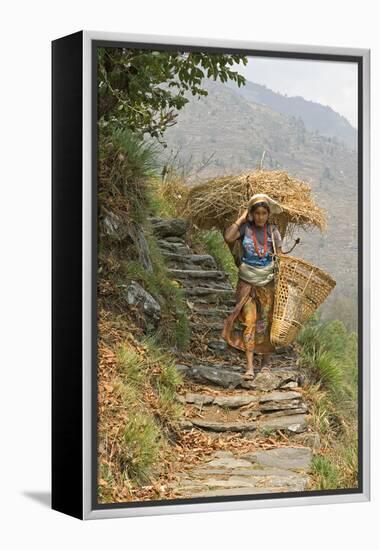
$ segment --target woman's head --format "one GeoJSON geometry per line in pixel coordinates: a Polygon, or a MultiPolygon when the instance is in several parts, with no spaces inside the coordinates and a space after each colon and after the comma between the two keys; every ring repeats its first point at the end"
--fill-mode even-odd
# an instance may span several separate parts
{"type": "Polygon", "coordinates": [[[249,217],[255,224],[259,226],[263,226],[267,222],[270,212],[270,208],[267,202],[261,201],[252,205],[249,209],[249,217]]]}

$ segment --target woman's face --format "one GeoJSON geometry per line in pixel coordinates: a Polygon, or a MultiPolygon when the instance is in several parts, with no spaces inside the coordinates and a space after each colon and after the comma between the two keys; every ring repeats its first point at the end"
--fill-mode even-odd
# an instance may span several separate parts
{"type": "Polygon", "coordinates": [[[258,206],[260,207],[256,208],[252,215],[253,216],[253,220],[257,226],[262,226],[267,222],[268,216],[268,212],[266,208],[262,206],[258,206]]]}

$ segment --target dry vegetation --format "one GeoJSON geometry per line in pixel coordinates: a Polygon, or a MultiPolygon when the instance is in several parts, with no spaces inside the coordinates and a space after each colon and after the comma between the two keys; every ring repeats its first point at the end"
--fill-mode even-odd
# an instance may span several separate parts
{"type": "Polygon", "coordinates": [[[291,177],[285,171],[273,170],[256,170],[240,174],[214,178],[191,188],[183,212],[199,229],[211,229],[216,228],[222,230],[233,222],[245,209],[250,198],[256,193],[266,193],[281,204],[284,212],[272,217],[272,221],[277,224],[282,235],[291,234],[295,226],[305,228],[314,226],[323,231],[326,227],[326,219],[325,212],[314,201],[309,184],[291,177]]]}

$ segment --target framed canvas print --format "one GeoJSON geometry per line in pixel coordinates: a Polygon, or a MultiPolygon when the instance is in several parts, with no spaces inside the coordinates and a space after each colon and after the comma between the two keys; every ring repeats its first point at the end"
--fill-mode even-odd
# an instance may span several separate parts
{"type": "Polygon", "coordinates": [[[369,375],[370,286],[369,271],[369,49],[265,43],[250,41],[81,31],[52,41],[52,196],[53,221],[52,508],[82,519],[364,501],[369,500],[369,375]]]}

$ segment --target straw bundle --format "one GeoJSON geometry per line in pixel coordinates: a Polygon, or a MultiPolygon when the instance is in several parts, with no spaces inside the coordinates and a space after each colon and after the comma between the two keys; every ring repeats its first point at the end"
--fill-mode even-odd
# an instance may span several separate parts
{"type": "Polygon", "coordinates": [[[309,184],[289,176],[285,171],[255,170],[236,175],[219,177],[208,180],[191,188],[186,201],[183,213],[191,222],[201,229],[218,229],[223,230],[232,223],[241,215],[253,194],[260,193],[266,193],[281,204],[283,213],[270,217],[270,221],[277,224],[282,237],[287,233],[291,234],[295,226],[305,228],[313,226],[318,227],[322,232],[326,227],[326,217],[323,209],[317,206],[311,194],[311,188],[309,184]]]}

